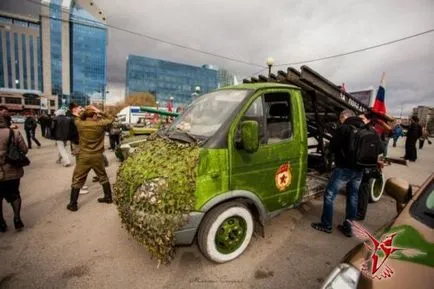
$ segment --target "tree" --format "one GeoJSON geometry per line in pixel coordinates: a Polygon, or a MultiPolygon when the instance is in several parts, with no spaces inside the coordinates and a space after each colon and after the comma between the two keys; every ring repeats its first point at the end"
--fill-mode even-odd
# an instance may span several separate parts
{"type": "Polygon", "coordinates": [[[125,106],[131,105],[132,106],[156,106],[156,102],[155,97],[154,95],[148,92],[134,92],[129,95],[124,102],[125,106]]]}

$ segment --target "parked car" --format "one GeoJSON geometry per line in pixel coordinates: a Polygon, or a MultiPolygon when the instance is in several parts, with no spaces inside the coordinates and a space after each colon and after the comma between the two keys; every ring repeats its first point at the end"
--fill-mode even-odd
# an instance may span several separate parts
{"type": "MultiPolygon", "coordinates": [[[[396,200],[398,215],[391,223],[385,226],[372,236],[375,241],[370,238],[366,232],[362,233],[368,240],[349,251],[338,266],[327,277],[321,288],[357,288],[361,289],[368,288],[378,288],[382,289],[389,288],[412,288],[424,289],[433,288],[434,273],[434,175],[433,173],[413,196],[411,187],[407,181],[394,178],[389,179],[386,183],[385,192],[396,200]]],[[[360,235],[359,228],[363,228],[356,226],[356,235],[360,235]]]]}

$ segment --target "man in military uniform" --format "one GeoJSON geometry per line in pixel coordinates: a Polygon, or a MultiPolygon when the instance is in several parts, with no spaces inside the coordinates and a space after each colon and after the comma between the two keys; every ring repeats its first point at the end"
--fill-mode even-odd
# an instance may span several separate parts
{"type": "Polygon", "coordinates": [[[73,175],[71,189],[71,195],[70,202],[67,206],[67,210],[78,211],[77,201],[79,196],[80,190],[83,186],[90,170],[93,169],[99,179],[104,191],[104,197],[98,199],[98,202],[103,203],[112,203],[112,196],[111,187],[105,170],[103,153],[104,151],[104,147],[105,127],[114,121],[94,106],[88,106],[80,116],[75,121],[79,137],[79,152],[77,158],[77,163],[73,175]]]}

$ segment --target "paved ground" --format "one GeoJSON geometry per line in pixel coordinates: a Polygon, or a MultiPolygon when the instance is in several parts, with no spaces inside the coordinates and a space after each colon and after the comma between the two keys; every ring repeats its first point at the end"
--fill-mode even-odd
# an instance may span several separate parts
{"type": "MultiPolygon", "coordinates": [[[[206,260],[195,246],[179,248],[174,262],[169,266],[162,266],[157,270],[155,260],[151,260],[146,250],[138,245],[121,226],[115,205],[97,204],[96,199],[101,193],[101,187],[88,181],[90,193],[79,198],[80,211],[72,213],[65,209],[69,196],[69,187],[73,168],[64,168],[55,163],[56,155],[54,143],[43,139],[43,148],[30,151],[31,166],[27,168],[21,183],[23,202],[23,219],[26,226],[24,231],[17,233],[12,229],[0,236],[0,288],[202,288],[318,288],[325,277],[349,249],[359,242],[355,239],[347,239],[337,232],[329,235],[310,229],[310,222],[318,220],[321,213],[322,200],[314,200],[297,209],[289,211],[272,220],[266,228],[267,234],[266,238],[257,237],[241,257],[229,263],[217,265],[206,260]]],[[[419,152],[420,157],[417,162],[408,166],[393,165],[386,168],[387,175],[405,177],[415,184],[419,184],[433,172],[434,146],[427,146],[419,152]]],[[[385,196],[377,203],[370,205],[365,225],[373,231],[378,228],[396,215],[393,201],[385,196]]],[[[112,152],[107,151],[107,155],[110,161],[109,174],[113,182],[118,164],[112,152]]],[[[338,196],[335,220],[339,223],[343,217],[343,196],[338,196]]],[[[398,157],[403,155],[403,142],[396,148],[390,148],[390,154],[398,157]]],[[[7,222],[11,227],[11,211],[9,205],[4,205],[7,222]]]]}

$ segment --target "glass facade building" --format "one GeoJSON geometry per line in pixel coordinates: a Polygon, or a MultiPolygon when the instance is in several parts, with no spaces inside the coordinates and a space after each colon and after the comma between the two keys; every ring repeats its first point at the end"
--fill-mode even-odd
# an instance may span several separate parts
{"type": "Polygon", "coordinates": [[[37,71],[42,62],[40,51],[40,43],[39,38],[40,30],[40,26],[37,19],[32,20],[26,18],[20,19],[19,16],[11,15],[0,16],[0,23],[3,24],[0,28],[0,88],[10,89],[42,91],[42,71],[37,71]]]}
{"type": "Polygon", "coordinates": [[[107,28],[104,23],[105,19],[100,10],[96,8],[93,2],[86,3],[78,1],[50,0],[43,0],[48,4],[48,8],[42,8],[41,20],[46,30],[41,32],[43,40],[42,46],[44,55],[50,53],[50,64],[44,63],[42,70],[46,71],[50,70],[51,77],[50,81],[43,81],[47,87],[43,92],[58,96],[58,103],[75,101],[81,105],[86,105],[92,102],[103,103],[106,93],[106,62],[107,28]],[[90,3],[91,7],[83,8],[80,4],[87,5],[90,3]],[[50,49],[46,49],[46,45],[49,40],[50,49]]]}
{"type": "Polygon", "coordinates": [[[62,9],[61,5],[62,0],[52,0],[50,4],[50,51],[51,53],[50,57],[51,61],[51,95],[62,95],[63,90],[62,89],[62,9]]]}
{"type": "Polygon", "coordinates": [[[190,102],[196,86],[200,87],[202,93],[210,92],[218,87],[217,71],[213,69],[188,65],[157,59],[139,56],[131,55],[127,58],[126,81],[126,97],[137,92],[149,92],[155,95],[157,100],[161,102],[165,102],[173,96],[175,105],[186,104],[190,102]]]}
{"type": "Polygon", "coordinates": [[[71,99],[83,105],[91,101],[101,101],[105,98],[106,90],[106,61],[107,29],[102,23],[97,22],[95,18],[87,11],[81,8],[77,5],[74,5],[71,11],[72,13],[71,19],[77,21],[71,23],[70,34],[71,44],[71,99]]]}

